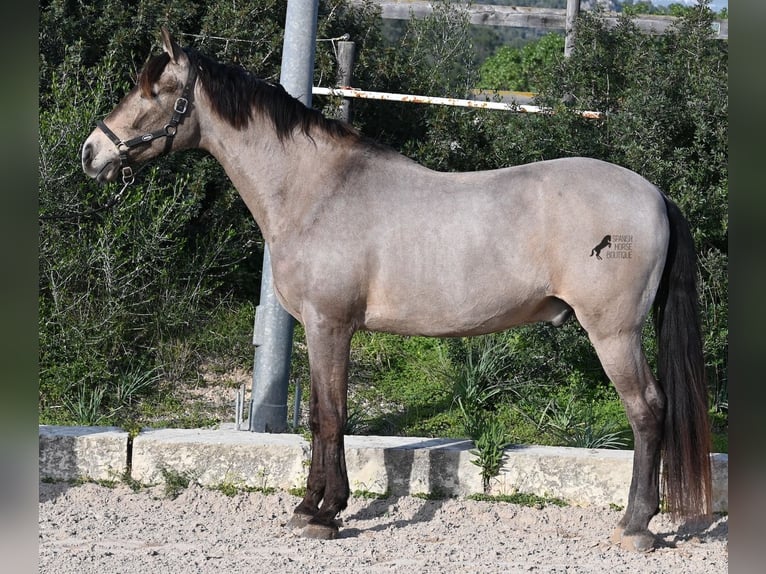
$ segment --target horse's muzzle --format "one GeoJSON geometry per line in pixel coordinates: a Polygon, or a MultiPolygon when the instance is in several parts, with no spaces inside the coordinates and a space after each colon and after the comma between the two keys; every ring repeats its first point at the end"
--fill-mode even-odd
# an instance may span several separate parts
{"type": "Polygon", "coordinates": [[[107,183],[115,180],[119,172],[119,157],[111,157],[107,154],[97,152],[97,147],[91,142],[89,138],[83,146],[81,154],[82,167],[85,174],[101,183],[107,183]]]}

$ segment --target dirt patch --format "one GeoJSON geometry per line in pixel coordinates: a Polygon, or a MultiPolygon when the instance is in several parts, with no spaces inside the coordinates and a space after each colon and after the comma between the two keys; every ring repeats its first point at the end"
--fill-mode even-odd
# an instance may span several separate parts
{"type": "Polygon", "coordinates": [[[628,572],[688,574],[726,573],[728,569],[728,517],[718,516],[710,526],[680,529],[665,516],[656,516],[651,525],[659,535],[660,547],[647,554],[627,553],[607,541],[620,513],[608,508],[543,507],[532,508],[509,504],[455,499],[431,501],[408,497],[374,500],[353,497],[341,516],[345,525],[337,541],[306,540],[284,527],[299,499],[289,494],[240,493],[231,497],[193,484],[174,499],[167,498],[160,486],[134,492],[123,485],[111,488],[95,485],[40,484],[39,506],[39,571],[46,574],[131,574],[160,573],[209,574],[225,572],[282,573],[363,573],[403,572],[408,574],[545,572],[552,573],[628,572]]]}

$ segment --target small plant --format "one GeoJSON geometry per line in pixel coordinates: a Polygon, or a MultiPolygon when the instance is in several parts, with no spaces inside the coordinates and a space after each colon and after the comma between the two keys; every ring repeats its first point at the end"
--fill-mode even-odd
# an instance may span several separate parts
{"type": "Polygon", "coordinates": [[[266,495],[273,494],[278,491],[275,487],[267,486],[262,487],[248,487],[242,490],[246,492],[258,492],[266,495]]]}
{"type": "Polygon", "coordinates": [[[261,468],[256,472],[256,477],[260,483],[260,485],[253,488],[260,492],[267,493],[273,492],[276,490],[272,487],[268,486],[268,478],[270,473],[267,468],[261,468]]]}
{"type": "Polygon", "coordinates": [[[216,490],[228,497],[232,497],[239,493],[240,489],[231,483],[222,483],[212,488],[216,490]]]}
{"type": "Polygon", "coordinates": [[[481,419],[478,431],[478,435],[474,440],[477,449],[469,451],[477,457],[470,461],[481,469],[482,484],[485,492],[489,492],[491,479],[499,474],[505,454],[505,448],[508,443],[508,434],[502,423],[495,416],[488,415],[481,419]]]}
{"type": "Polygon", "coordinates": [[[166,496],[171,499],[177,498],[185,489],[189,487],[191,480],[189,473],[162,468],[160,471],[164,480],[164,492],[166,496]]]}
{"type": "Polygon", "coordinates": [[[101,385],[91,388],[87,388],[81,384],[76,394],[71,398],[64,398],[64,405],[66,409],[77,424],[85,426],[97,426],[103,423],[107,418],[102,412],[102,407],[106,392],[106,387],[101,385]]]}
{"type": "Polygon", "coordinates": [[[257,493],[266,494],[266,495],[275,493],[278,490],[274,487],[262,486],[264,487],[252,486],[237,486],[232,483],[222,483],[211,488],[220,492],[226,496],[232,497],[240,493],[257,493]]]}
{"type": "Polygon", "coordinates": [[[143,486],[139,481],[133,478],[128,470],[126,470],[121,477],[121,482],[130,488],[134,492],[138,492],[143,486]]]}
{"type": "Polygon", "coordinates": [[[142,426],[137,420],[123,420],[120,424],[123,430],[127,432],[130,441],[132,442],[141,432],[142,426]]]}
{"type": "Polygon", "coordinates": [[[383,499],[388,498],[389,494],[388,491],[381,493],[363,489],[355,490],[352,494],[353,497],[376,500],[377,499],[383,499]]]}
{"type": "Polygon", "coordinates": [[[495,502],[504,502],[541,509],[547,506],[567,507],[568,503],[562,499],[554,497],[543,497],[530,493],[517,492],[512,494],[491,495],[485,494],[474,494],[467,497],[472,500],[495,502]]]}
{"type": "Polygon", "coordinates": [[[150,389],[157,384],[160,379],[159,368],[153,368],[148,370],[144,370],[139,368],[135,368],[127,372],[118,376],[114,389],[114,398],[118,409],[129,406],[134,402],[139,395],[150,389]]]}
{"type": "Polygon", "coordinates": [[[484,491],[489,492],[490,479],[498,475],[503,462],[505,445],[510,441],[508,432],[492,410],[495,402],[505,388],[504,374],[507,369],[511,349],[507,341],[500,336],[488,336],[471,339],[466,339],[462,350],[463,360],[454,371],[455,401],[463,416],[466,434],[474,441],[476,448],[470,452],[477,457],[471,462],[480,467],[484,491]]]}

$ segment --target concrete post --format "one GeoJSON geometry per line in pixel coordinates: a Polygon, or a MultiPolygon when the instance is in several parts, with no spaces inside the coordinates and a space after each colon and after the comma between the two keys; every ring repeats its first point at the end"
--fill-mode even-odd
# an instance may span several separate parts
{"type": "MultiPolygon", "coordinates": [[[[274,290],[269,247],[265,245],[260,302],[256,310],[253,342],[255,346],[255,354],[249,429],[255,432],[283,432],[287,430],[287,395],[294,320],[281,306],[276,298],[274,290]]],[[[280,81],[286,91],[307,105],[311,105],[318,7],[318,0],[288,0],[285,25],[280,81]]]]}

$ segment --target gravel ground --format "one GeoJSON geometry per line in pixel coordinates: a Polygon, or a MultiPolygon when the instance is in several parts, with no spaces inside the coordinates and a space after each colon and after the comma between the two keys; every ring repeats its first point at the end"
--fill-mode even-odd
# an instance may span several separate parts
{"type": "Polygon", "coordinates": [[[543,507],[533,508],[504,503],[456,499],[429,501],[411,497],[376,500],[353,497],[341,517],[345,526],[335,541],[306,540],[284,526],[299,499],[289,494],[239,493],[231,497],[193,484],[174,499],[168,498],[161,486],[134,491],[123,485],[110,488],[90,483],[79,485],[39,483],[39,572],[46,574],[167,574],[274,573],[454,573],[639,573],[708,574],[728,572],[728,516],[716,516],[711,526],[680,527],[664,516],[655,517],[651,525],[660,538],[658,548],[647,554],[627,552],[607,542],[620,513],[608,508],[543,507]]]}

